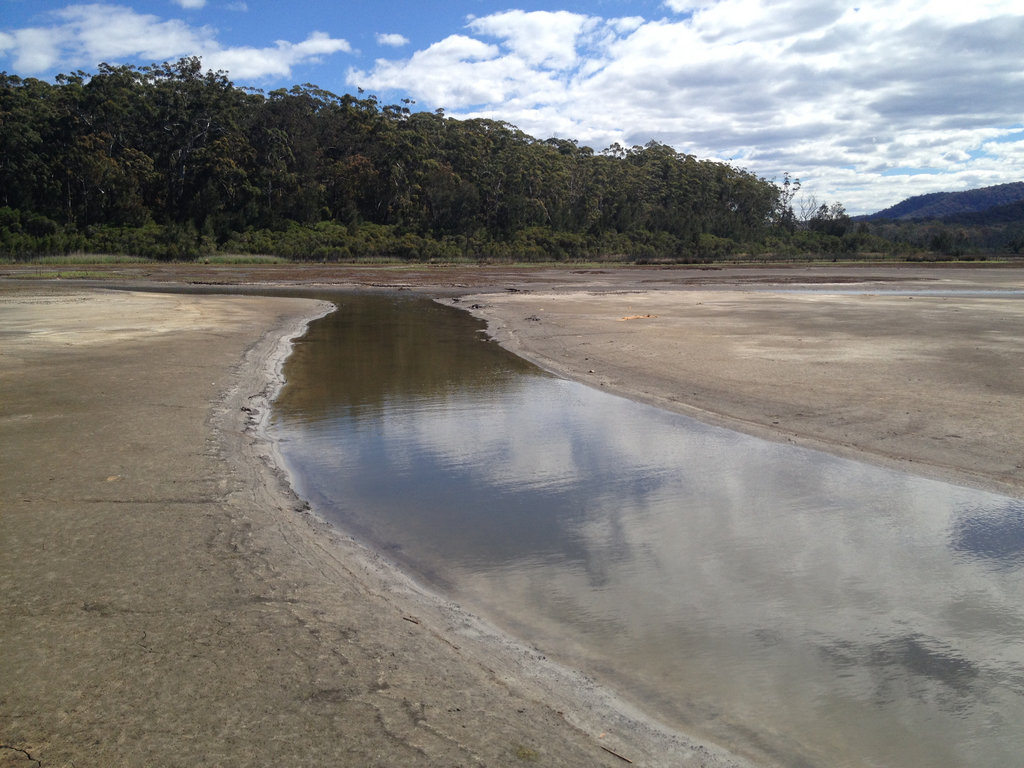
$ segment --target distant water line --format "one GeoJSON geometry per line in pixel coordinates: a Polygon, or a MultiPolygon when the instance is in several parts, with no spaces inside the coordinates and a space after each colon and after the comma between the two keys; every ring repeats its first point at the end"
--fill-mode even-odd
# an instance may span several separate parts
{"type": "Polygon", "coordinates": [[[339,311],[313,323],[285,366],[287,383],[276,404],[272,429],[302,494],[333,522],[389,554],[412,572],[554,657],[605,680],[664,721],[771,765],[983,766],[1016,764],[1024,749],[1024,533],[1024,502],[925,479],[731,432],[551,376],[485,340],[477,320],[423,299],[355,295],[335,298],[339,311]]]}

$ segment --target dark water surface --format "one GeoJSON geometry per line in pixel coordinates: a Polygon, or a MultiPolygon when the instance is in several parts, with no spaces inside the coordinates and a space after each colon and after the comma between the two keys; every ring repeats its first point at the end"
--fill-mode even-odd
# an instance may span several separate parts
{"type": "Polygon", "coordinates": [[[1024,754],[1024,501],[953,486],[730,432],[548,375],[485,340],[477,320],[423,299],[346,295],[337,312],[313,324],[285,366],[288,383],[278,399],[272,428],[301,493],[334,523],[382,550],[429,583],[555,658],[598,677],[665,721],[756,759],[788,766],[1018,766],[1024,754]]]}

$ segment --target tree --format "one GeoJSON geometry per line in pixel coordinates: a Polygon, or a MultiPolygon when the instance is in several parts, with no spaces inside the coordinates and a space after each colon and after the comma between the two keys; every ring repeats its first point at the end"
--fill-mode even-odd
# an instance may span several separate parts
{"type": "Polygon", "coordinates": [[[830,205],[822,203],[808,221],[808,228],[813,231],[835,237],[842,237],[850,227],[851,221],[844,208],[840,203],[836,202],[830,205]]]}
{"type": "Polygon", "coordinates": [[[234,87],[224,72],[204,71],[197,57],[143,67],[100,65],[97,73],[61,75],[54,84],[0,75],[0,205],[10,209],[8,235],[25,236],[27,221],[51,249],[62,235],[77,247],[153,249],[164,256],[187,255],[218,246],[275,250],[302,257],[351,253],[450,253],[456,241],[467,255],[472,249],[513,255],[520,249],[567,258],[588,253],[634,254],[649,258],[690,258],[696,253],[723,253],[792,224],[792,198],[800,184],[786,176],[782,189],[739,168],[694,157],[657,142],[626,148],[616,144],[598,154],[568,138],[537,139],[504,122],[483,119],[455,120],[437,112],[412,112],[409,101],[382,107],[372,95],[336,95],[308,83],[264,93],[234,87]]]}
{"type": "Polygon", "coordinates": [[[777,187],[778,195],[772,215],[772,221],[776,228],[785,233],[792,233],[797,227],[798,219],[793,207],[793,202],[801,188],[801,182],[799,178],[792,178],[788,172],[784,174],[781,187],[777,187]]]}

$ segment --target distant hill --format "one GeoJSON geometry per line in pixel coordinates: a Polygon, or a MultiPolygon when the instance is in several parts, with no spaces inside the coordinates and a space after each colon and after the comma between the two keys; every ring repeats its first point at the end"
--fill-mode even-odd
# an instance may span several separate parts
{"type": "Polygon", "coordinates": [[[967,226],[997,226],[1024,222],[1024,199],[1005,205],[1000,205],[980,211],[969,211],[944,217],[942,221],[946,223],[967,226]]]}
{"type": "Polygon", "coordinates": [[[893,206],[862,218],[868,220],[881,220],[960,219],[966,215],[974,223],[981,224],[986,223],[990,212],[1000,222],[1019,218],[1024,212],[1024,182],[1016,182],[959,192],[940,192],[911,197],[893,206]]]}

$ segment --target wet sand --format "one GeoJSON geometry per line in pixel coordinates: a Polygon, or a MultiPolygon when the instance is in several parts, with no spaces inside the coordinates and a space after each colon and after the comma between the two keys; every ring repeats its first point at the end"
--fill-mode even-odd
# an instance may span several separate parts
{"type": "Polygon", "coordinates": [[[1005,291],[1024,291],[1024,270],[881,270],[865,268],[840,271],[810,270],[731,280],[728,274],[685,283],[677,278],[616,286],[604,284],[578,290],[555,286],[467,296],[455,302],[488,322],[490,333],[507,348],[556,373],[642,401],[771,440],[785,441],[940,479],[1024,498],[1024,296],[1007,297],[1005,291]]]}
{"type": "MultiPolygon", "coordinates": [[[[4,686],[0,686],[0,765],[270,765],[286,761],[314,765],[623,765],[622,756],[642,765],[730,765],[740,761],[661,730],[592,682],[561,668],[408,580],[375,553],[324,525],[291,492],[261,431],[291,337],[325,308],[318,301],[259,297],[158,295],[14,281],[0,284],[0,595],[0,640],[4,686]]],[[[374,270],[218,272],[218,281],[298,285],[306,281],[449,297],[487,320],[501,342],[546,367],[600,387],[778,440],[790,440],[1019,495],[1023,494],[1024,302],[1019,299],[752,292],[751,287],[871,281],[914,287],[1024,288],[1022,270],[739,270],[723,273],[688,270],[469,270],[374,270]]],[[[174,268],[130,279],[181,281],[187,273],[174,268]]],[[[195,280],[210,275],[191,266],[195,280]]]]}
{"type": "Polygon", "coordinates": [[[4,684],[0,688],[0,766],[348,765],[357,766],[584,765],[738,765],[719,751],[656,728],[591,681],[561,668],[444,600],[429,595],[368,549],[322,524],[291,492],[261,431],[291,337],[326,307],[318,301],[258,297],[169,295],[0,285],[0,486],[4,490],[0,528],[0,644],[4,684]]]}

